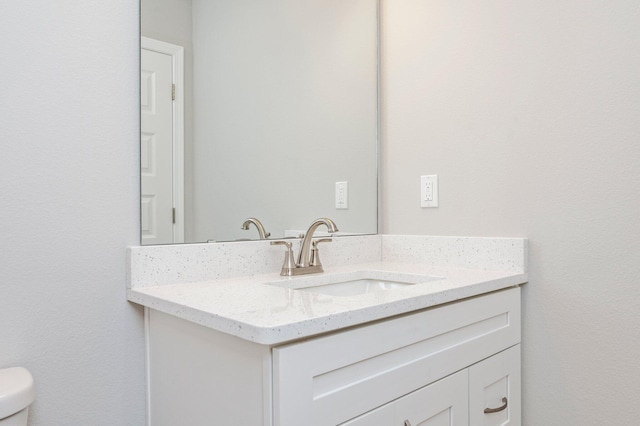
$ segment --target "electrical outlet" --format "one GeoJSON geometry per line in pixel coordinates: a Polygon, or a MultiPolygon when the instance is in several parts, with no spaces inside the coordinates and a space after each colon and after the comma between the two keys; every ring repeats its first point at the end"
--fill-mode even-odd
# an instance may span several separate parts
{"type": "Polygon", "coordinates": [[[345,182],[336,182],[335,187],[335,209],[348,209],[348,182],[344,181],[345,182]]]}
{"type": "Polygon", "coordinates": [[[438,175],[423,175],[420,180],[421,190],[421,207],[438,207],[438,175]]]}

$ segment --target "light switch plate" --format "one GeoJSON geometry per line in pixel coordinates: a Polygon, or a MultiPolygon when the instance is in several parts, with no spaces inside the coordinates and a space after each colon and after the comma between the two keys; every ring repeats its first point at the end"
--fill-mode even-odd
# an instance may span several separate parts
{"type": "Polygon", "coordinates": [[[421,203],[421,207],[438,207],[438,175],[422,175],[420,181],[421,188],[420,197],[421,203]]]}

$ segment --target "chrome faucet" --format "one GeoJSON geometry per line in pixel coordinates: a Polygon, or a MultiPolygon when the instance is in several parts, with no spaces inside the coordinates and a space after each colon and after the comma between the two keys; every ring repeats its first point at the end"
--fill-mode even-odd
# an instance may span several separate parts
{"type": "Polygon", "coordinates": [[[320,218],[313,221],[305,234],[301,244],[300,252],[298,256],[297,262],[293,262],[292,242],[278,241],[271,242],[271,245],[285,245],[287,250],[284,264],[282,268],[281,275],[286,276],[290,276],[324,272],[319,256],[317,244],[324,242],[331,242],[332,238],[324,238],[314,241],[312,236],[320,225],[325,225],[330,233],[339,232],[336,225],[330,218],[320,218]]]}
{"type": "Polygon", "coordinates": [[[242,225],[241,229],[245,230],[249,230],[250,224],[252,224],[257,228],[259,235],[260,239],[267,239],[271,234],[265,230],[265,229],[262,223],[256,218],[251,217],[246,219],[242,225]]]}

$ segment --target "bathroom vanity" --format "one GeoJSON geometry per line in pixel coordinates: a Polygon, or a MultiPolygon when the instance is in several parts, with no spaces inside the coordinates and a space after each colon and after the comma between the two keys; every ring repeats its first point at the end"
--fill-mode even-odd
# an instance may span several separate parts
{"type": "Polygon", "coordinates": [[[326,273],[307,277],[290,278],[278,276],[282,251],[263,242],[245,244],[137,247],[130,249],[130,300],[146,306],[148,355],[150,425],[200,424],[287,425],[520,425],[520,285],[526,283],[526,239],[505,239],[387,236],[371,236],[338,238],[322,252],[326,273]],[[388,285],[375,290],[360,285],[368,279],[388,285]]]}

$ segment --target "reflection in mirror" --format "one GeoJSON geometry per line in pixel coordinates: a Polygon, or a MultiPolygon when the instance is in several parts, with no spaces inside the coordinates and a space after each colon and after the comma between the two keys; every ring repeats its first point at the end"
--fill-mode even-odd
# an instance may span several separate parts
{"type": "Polygon", "coordinates": [[[261,235],[256,226],[243,226],[248,217],[259,220],[271,239],[299,235],[316,217],[331,217],[345,234],[377,233],[377,86],[378,33],[377,0],[141,0],[141,108],[142,244],[260,239],[261,235]]]}

